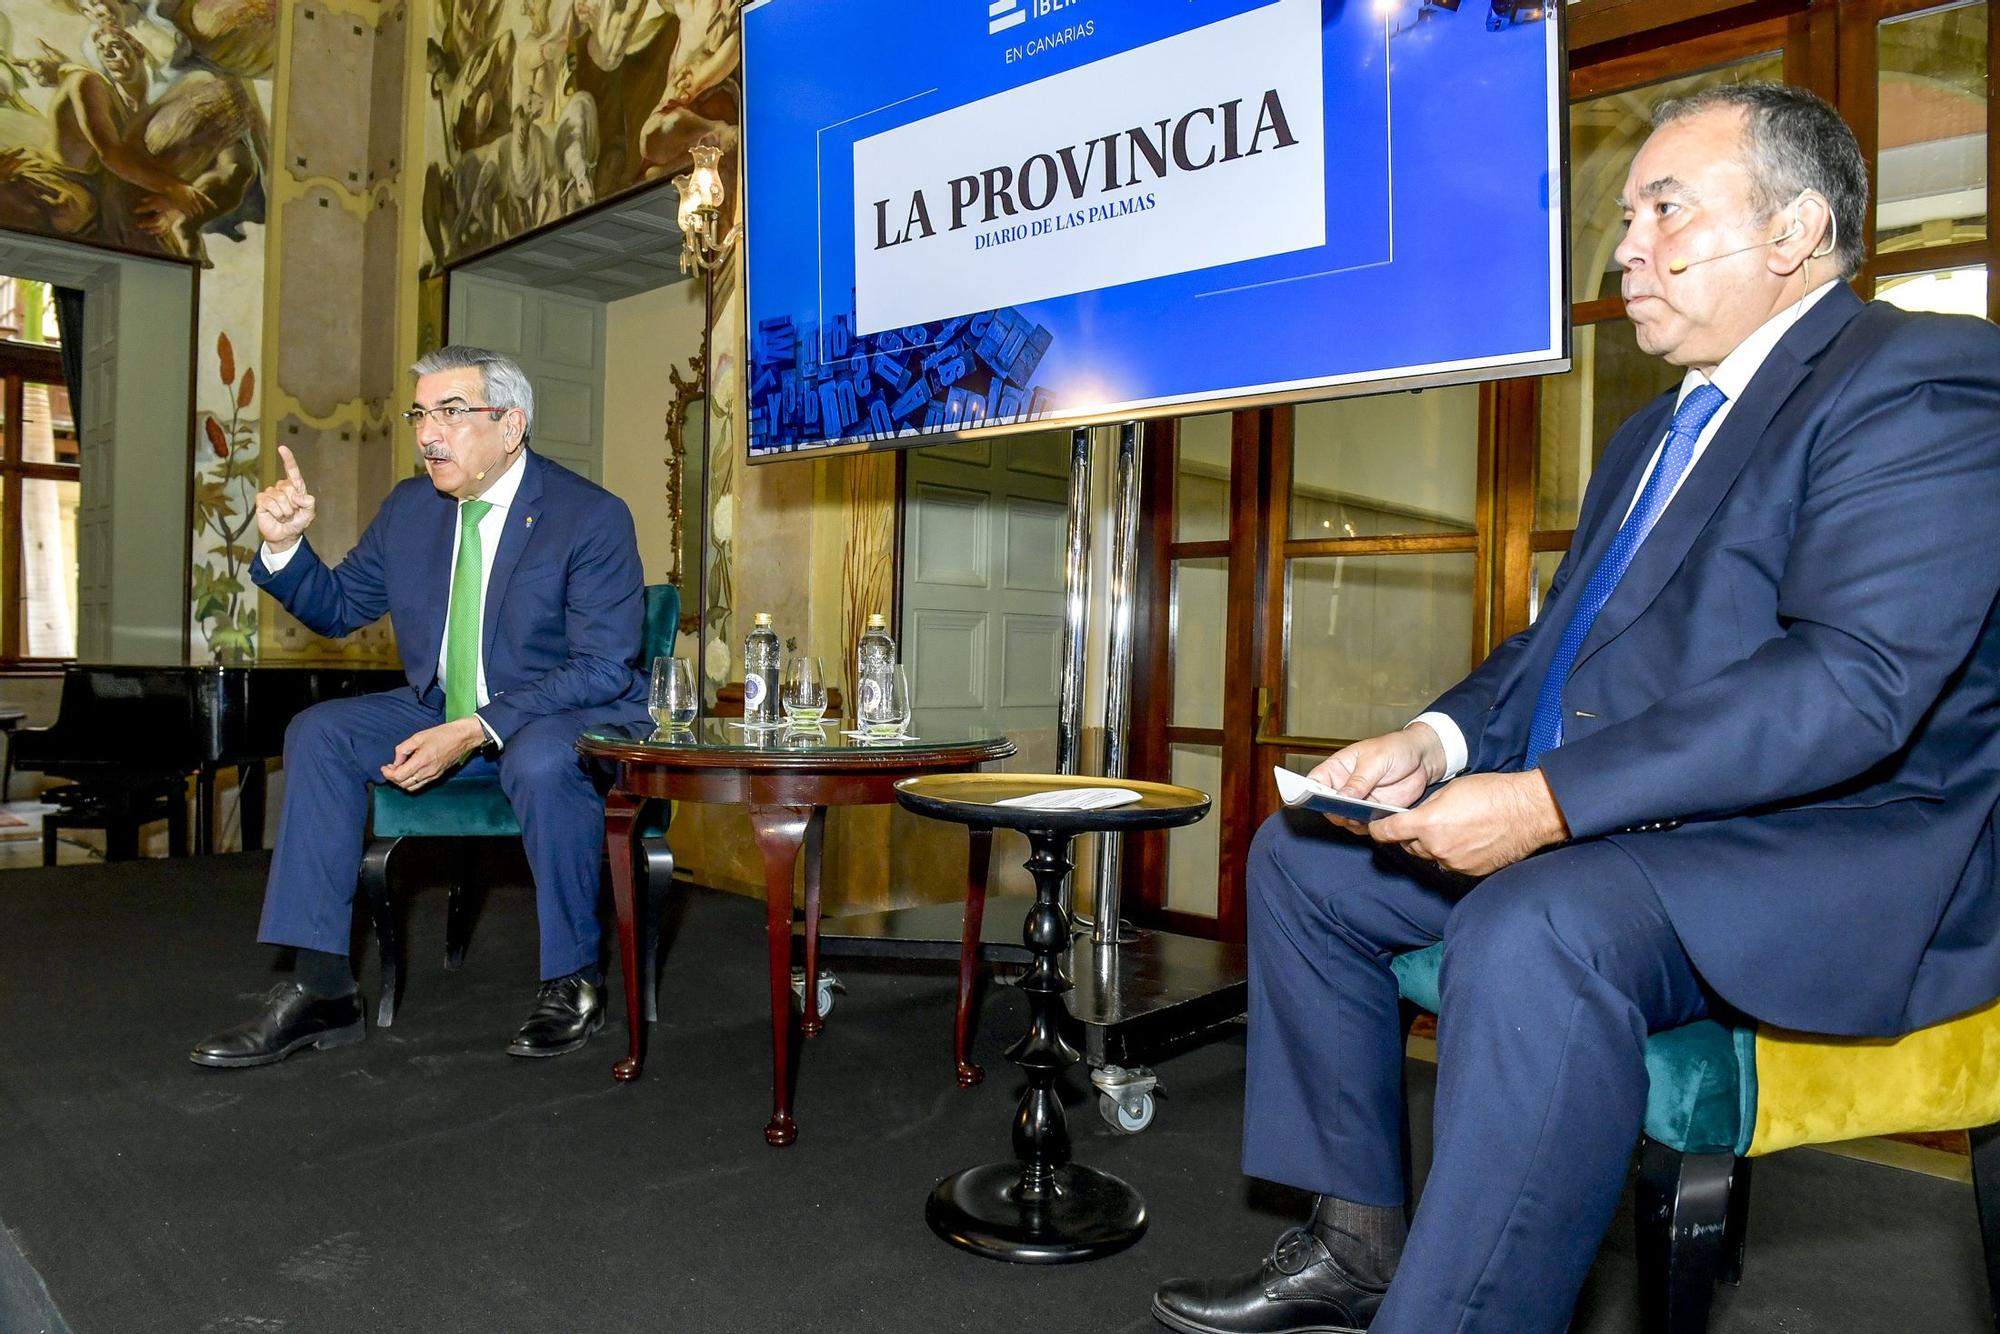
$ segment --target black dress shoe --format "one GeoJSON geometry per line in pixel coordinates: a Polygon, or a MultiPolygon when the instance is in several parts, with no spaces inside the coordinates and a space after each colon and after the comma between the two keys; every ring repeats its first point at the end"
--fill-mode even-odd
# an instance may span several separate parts
{"type": "Polygon", "coordinates": [[[1309,1227],[1296,1227],[1281,1235],[1266,1261],[1256,1271],[1217,1279],[1172,1281],[1157,1289],[1151,1307],[1157,1321],[1184,1334],[1350,1334],[1367,1329],[1387,1289],[1364,1286],[1346,1275],[1309,1227]]]}
{"type": "Polygon", "coordinates": [[[536,1008],[508,1046],[508,1054],[521,1057],[552,1057],[576,1050],[604,1025],[605,1010],[601,988],[578,973],[544,982],[539,989],[536,1008]]]}
{"type": "Polygon", "coordinates": [[[257,1017],[196,1044],[189,1058],[198,1065],[225,1068],[261,1066],[276,1063],[305,1046],[328,1049],[360,1042],[366,1035],[363,1001],[357,992],[335,998],[311,996],[297,981],[278,984],[266,997],[266,1009],[257,1017]]]}

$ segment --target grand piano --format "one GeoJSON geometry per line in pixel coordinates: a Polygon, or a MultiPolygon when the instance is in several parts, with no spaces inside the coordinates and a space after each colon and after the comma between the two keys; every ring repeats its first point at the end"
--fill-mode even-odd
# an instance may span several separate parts
{"type": "Polygon", "coordinates": [[[199,854],[213,850],[215,776],[226,764],[238,767],[243,848],[261,847],[265,808],[265,761],[281,757],[286,726],[299,711],[325,699],[408,687],[400,669],[263,666],[137,666],[74,664],[66,666],[57,719],[47,728],[19,730],[12,739],[11,766],[72,780],[63,804],[92,810],[94,818],[65,821],[105,827],[108,861],[137,856],[137,815],[161,800],[176,809],[188,774],[196,776],[198,797],[193,849],[199,854]]]}

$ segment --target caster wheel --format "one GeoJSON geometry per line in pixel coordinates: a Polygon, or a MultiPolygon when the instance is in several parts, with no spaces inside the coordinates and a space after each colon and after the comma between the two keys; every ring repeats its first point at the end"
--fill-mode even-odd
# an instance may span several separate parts
{"type": "MultiPolygon", "coordinates": [[[[823,1021],[835,1006],[838,983],[834,977],[823,974],[818,980],[816,991],[816,1017],[823,1021]]],[[[804,983],[802,975],[795,974],[792,981],[792,990],[795,1004],[803,1011],[804,1007],[804,983]]]]}
{"type": "Polygon", "coordinates": [[[1153,1094],[1149,1092],[1140,1096],[1137,1114],[1132,1113],[1116,1098],[1109,1094],[1100,1094],[1100,1112],[1105,1122],[1114,1129],[1127,1134],[1137,1134],[1146,1129],[1154,1118],[1155,1102],[1153,1094]]]}

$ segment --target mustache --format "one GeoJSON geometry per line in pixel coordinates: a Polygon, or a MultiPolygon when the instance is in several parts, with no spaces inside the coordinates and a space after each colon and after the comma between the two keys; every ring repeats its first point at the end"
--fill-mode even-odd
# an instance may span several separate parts
{"type": "Polygon", "coordinates": [[[421,449],[421,456],[427,461],[452,461],[452,456],[449,450],[441,446],[426,446],[421,449]]]}

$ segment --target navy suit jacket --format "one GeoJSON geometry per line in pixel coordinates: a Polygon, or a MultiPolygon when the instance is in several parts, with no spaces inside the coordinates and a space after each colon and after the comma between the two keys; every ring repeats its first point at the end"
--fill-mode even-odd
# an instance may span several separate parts
{"type": "MultiPolygon", "coordinates": [[[[1575,838],[1608,838],[1650,878],[1699,972],[1728,1003],[1765,1022],[1825,1033],[1896,1035],[2000,997],[2000,873],[1994,824],[2000,797],[2000,538],[2000,330],[1972,318],[1911,314],[1856,298],[1843,286],[1829,293],[1785,335],[1751,381],[1637,555],[1579,651],[1565,692],[1564,743],[1539,762],[1575,838]]],[[[1638,413],[1609,442],[1583,502],[1575,537],[1536,626],[1509,640],[1435,704],[1464,730],[1473,770],[1520,770],[1539,687],[1583,586],[1622,521],[1674,407],[1671,392],[1638,413]]]]}
{"type": "MultiPolygon", "coordinates": [[[[521,465],[526,470],[508,514],[489,578],[481,634],[489,703],[478,712],[504,743],[525,724],[543,716],[628,702],[643,709],[647,688],[637,669],[644,609],[643,581],[632,516],[622,500],[578,475],[529,451],[521,465]]],[[[421,697],[435,684],[449,598],[458,503],[420,475],[397,484],[348,556],[329,569],[303,539],[291,560],[274,576],[259,558],[252,564],[252,579],[309,628],[326,637],[342,637],[389,614],[407,679],[421,697]]]]}

